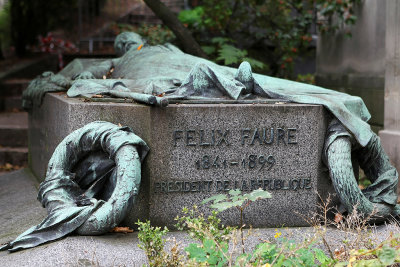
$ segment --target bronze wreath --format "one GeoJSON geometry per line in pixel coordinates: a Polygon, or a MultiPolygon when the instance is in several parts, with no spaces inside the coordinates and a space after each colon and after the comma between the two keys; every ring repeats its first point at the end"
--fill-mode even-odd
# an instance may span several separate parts
{"type": "Polygon", "coordinates": [[[144,141],[137,136],[127,127],[120,127],[108,122],[97,121],[90,123],[68,135],[56,148],[49,162],[46,178],[40,185],[38,199],[47,210],[49,215],[40,224],[29,229],[14,240],[0,249],[12,251],[36,246],[43,243],[60,238],[74,231],[81,235],[95,235],[104,233],[116,226],[122,221],[138,193],[141,177],[141,162],[148,152],[148,148],[144,141]]]}

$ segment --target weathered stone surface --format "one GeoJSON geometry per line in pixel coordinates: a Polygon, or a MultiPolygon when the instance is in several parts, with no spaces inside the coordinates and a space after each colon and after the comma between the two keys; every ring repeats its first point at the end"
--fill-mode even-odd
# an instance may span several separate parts
{"type": "MultiPolygon", "coordinates": [[[[141,266],[147,263],[144,251],[138,248],[137,232],[130,234],[124,234],[112,233],[100,236],[71,236],[33,248],[13,253],[6,251],[0,251],[0,260],[1,266],[17,267],[26,266],[105,266],[141,266]]],[[[35,200],[37,192],[37,184],[26,169],[0,175],[1,186],[0,191],[0,243],[10,241],[31,226],[39,223],[46,215],[39,202],[35,200]]],[[[276,241],[274,237],[277,230],[273,227],[263,229],[254,229],[252,234],[245,241],[245,251],[250,252],[261,240],[276,241]]],[[[328,228],[325,239],[332,250],[339,249],[343,246],[343,240],[355,237],[352,233],[340,231],[335,228],[328,228]]],[[[278,230],[285,237],[299,243],[306,238],[311,238],[315,233],[315,229],[307,227],[299,228],[283,228],[278,230]]],[[[172,232],[167,235],[166,251],[170,251],[174,244],[173,239],[177,241],[181,249],[194,242],[186,232],[172,232]]],[[[379,242],[384,241],[390,234],[400,231],[395,224],[388,225],[384,224],[374,229],[371,238],[379,242]]],[[[321,241],[314,245],[317,247],[326,250],[321,241]]],[[[234,255],[240,254],[240,246],[234,255]]]]}
{"type": "MultiPolygon", "coordinates": [[[[324,198],[328,192],[333,192],[327,170],[322,166],[321,157],[327,123],[327,113],[322,106],[286,103],[274,104],[177,104],[162,108],[158,108],[128,103],[111,103],[85,102],[79,99],[70,99],[58,94],[47,94],[42,107],[34,110],[30,118],[30,166],[40,179],[44,178],[46,165],[56,145],[70,132],[92,121],[103,120],[130,126],[134,132],[145,140],[151,149],[143,167],[142,185],[139,200],[125,221],[129,225],[133,225],[137,218],[149,218],[154,224],[171,226],[183,207],[199,204],[204,198],[236,188],[246,192],[262,187],[272,193],[272,199],[259,201],[248,207],[245,213],[245,221],[255,227],[268,226],[299,226],[307,224],[296,213],[305,215],[315,211],[319,199],[318,193],[324,198]]],[[[237,224],[239,213],[235,210],[230,210],[221,214],[225,224],[237,224]]]]}
{"type": "Polygon", "coordinates": [[[46,215],[46,210],[40,206],[40,202],[36,200],[38,183],[35,178],[29,170],[30,169],[24,169],[5,174],[3,172],[0,176],[0,239],[0,244],[10,241],[26,230],[34,225],[39,224],[46,215]]]}

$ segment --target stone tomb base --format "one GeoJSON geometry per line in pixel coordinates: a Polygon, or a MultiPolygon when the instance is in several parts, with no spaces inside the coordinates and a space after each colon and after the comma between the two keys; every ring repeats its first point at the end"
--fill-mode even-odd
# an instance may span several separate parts
{"type": "MultiPolygon", "coordinates": [[[[150,219],[153,224],[171,226],[175,224],[174,218],[181,213],[182,208],[197,205],[205,212],[210,210],[199,203],[205,198],[237,188],[245,192],[249,192],[260,187],[272,193],[272,198],[255,202],[245,209],[245,223],[257,227],[302,226],[308,225],[301,216],[316,212],[320,194],[323,199],[333,190],[327,170],[320,161],[328,119],[327,113],[322,106],[287,103],[277,103],[273,101],[255,104],[231,104],[227,101],[220,104],[172,104],[165,108],[160,108],[130,103],[121,103],[85,102],[81,99],[72,99],[63,94],[46,94],[42,107],[34,109],[29,118],[29,163],[32,170],[39,180],[43,180],[48,162],[57,144],[71,132],[93,121],[102,120],[131,127],[136,134],[145,140],[151,149],[142,167],[142,183],[138,200],[125,220],[124,225],[133,226],[137,219],[150,219]]],[[[222,213],[223,224],[237,225],[240,215],[235,208],[222,213]]]]}

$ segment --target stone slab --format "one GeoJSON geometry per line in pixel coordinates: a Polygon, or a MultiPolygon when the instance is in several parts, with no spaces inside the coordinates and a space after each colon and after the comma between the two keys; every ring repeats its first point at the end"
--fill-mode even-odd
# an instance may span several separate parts
{"type": "Polygon", "coordinates": [[[28,168],[20,170],[5,174],[0,176],[0,244],[4,243],[14,238],[32,226],[38,224],[47,215],[46,211],[37,200],[37,189],[39,184],[28,168]]]}
{"type": "MultiPolygon", "coordinates": [[[[322,106],[287,103],[273,104],[174,104],[163,109],[130,103],[112,103],[86,102],[81,99],[70,99],[61,94],[46,94],[42,107],[34,110],[29,119],[29,135],[30,165],[34,173],[42,180],[49,159],[57,144],[70,132],[92,121],[103,120],[129,126],[149,144],[151,150],[143,165],[142,183],[138,201],[126,219],[125,223],[132,226],[138,218],[149,218],[154,224],[171,226],[175,224],[174,218],[179,214],[184,206],[190,207],[215,194],[238,188],[245,192],[249,192],[260,187],[270,191],[273,195],[272,199],[259,201],[247,209],[245,221],[255,227],[270,226],[302,226],[307,224],[297,213],[305,215],[315,212],[319,194],[324,198],[328,193],[333,191],[327,171],[322,165],[321,157],[328,117],[327,113],[322,106]]],[[[222,213],[223,223],[235,225],[239,214],[235,209],[222,213]]],[[[201,206],[202,211],[209,212],[208,208],[201,206]]]]}

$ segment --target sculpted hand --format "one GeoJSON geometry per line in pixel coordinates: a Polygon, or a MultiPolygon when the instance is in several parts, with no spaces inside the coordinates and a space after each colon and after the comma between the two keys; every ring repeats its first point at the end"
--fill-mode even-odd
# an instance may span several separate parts
{"type": "Polygon", "coordinates": [[[58,74],[50,76],[50,82],[51,82],[61,87],[66,89],[70,87],[71,85],[71,81],[62,75],[58,74]]]}
{"type": "Polygon", "coordinates": [[[76,76],[73,77],[74,80],[83,79],[96,79],[96,78],[92,73],[88,71],[85,71],[81,73],[76,75],[76,76]]]}

